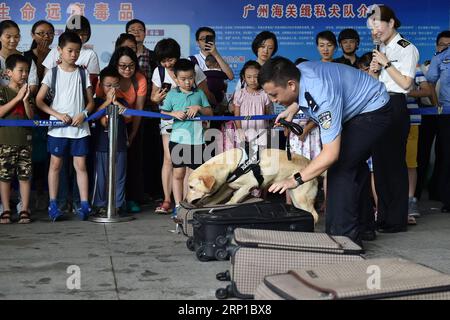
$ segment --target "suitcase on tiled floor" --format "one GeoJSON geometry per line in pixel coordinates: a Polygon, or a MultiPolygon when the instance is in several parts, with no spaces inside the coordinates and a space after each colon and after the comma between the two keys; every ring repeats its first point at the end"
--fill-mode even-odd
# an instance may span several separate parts
{"type": "Polygon", "coordinates": [[[193,242],[193,229],[191,221],[192,221],[194,213],[212,213],[221,210],[232,208],[242,204],[249,203],[254,203],[263,202],[264,200],[260,198],[249,198],[244,201],[240,204],[235,204],[227,205],[223,204],[215,205],[204,207],[198,207],[183,201],[180,203],[180,207],[177,213],[177,218],[179,222],[180,228],[183,234],[188,237],[186,244],[189,250],[194,251],[193,242]]]}
{"type": "Polygon", "coordinates": [[[330,236],[324,233],[313,233],[257,230],[247,229],[235,229],[232,245],[228,249],[231,254],[231,267],[229,271],[217,274],[217,279],[223,281],[232,281],[229,285],[216,291],[216,298],[221,299],[236,297],[249,300],[254,297],[255,290],[264,277],[271,274],[287,272],[288,270],[347,261],[357,261],[362,260],[363,249],[346,237],[336,236],[330,236]]]}
{"type": "Polygon", "coordinates": [[[400,300],[450,300],[450,276],[425,266],[410,261],[397,258],[388,258],[384,259],[371,259],[360,261],[350,262],[291,270],[283,274],[267,275],[257,288],[254,299],[263,300],[357,300],[377,299],[400,300]]]}
{"type": "Polygon", "coordinates": [[[312,216],[309,212],[279,203],[261,202],[263,203],[243,204],[229,209],[219,210],[210,214],[194,213],[192,223],[194,231],[193,244],[197,258],[201,261],[218,260],[225,260],[229,258],[227,247],[231,238],[235,228],[250,228],[255,229],[314,232],[314,221],[312,216]]]}

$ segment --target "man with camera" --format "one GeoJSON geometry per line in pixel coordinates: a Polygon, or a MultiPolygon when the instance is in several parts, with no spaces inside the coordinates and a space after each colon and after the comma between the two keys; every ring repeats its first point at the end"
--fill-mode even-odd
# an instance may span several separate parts
{"type": "Polygon", "coordinates": [[[199,53],[193,56],[190,56],[190,60],[196,64],[198,64],[202,71],[205,71],[209,69],[205,61],[207,56],[212,55],[216,60],[219,65],[221,70],[226,74],[229,80],[234,80],[234,74],[227,62],[225,61],[217,50],[215,42],[216,35],[214,29],[207,27],[200,27],[196,32],[196,41],[200,49],[199,53]]]}

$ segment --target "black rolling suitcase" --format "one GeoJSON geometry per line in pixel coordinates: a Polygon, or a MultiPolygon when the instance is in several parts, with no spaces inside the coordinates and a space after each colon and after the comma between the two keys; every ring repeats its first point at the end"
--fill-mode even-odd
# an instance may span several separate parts
{"type": "Polygon", "coordinates": [[[194,213],[192,225],[194,234],[192,244],[197,257],[200,261],[219,260],[225,260],[229,258],[229,253],[227,250],[227,246],[232,237],[233,232],[235,228],[244,228],[287,231],[291,231],[314,232],[314,222],[313,217],[310,213],[300,209],[280,203],[274,203],[265,202],[253,204],[243,204],[233,208],[218,211],[208,214],[194,213]]]}
{"type": "Polygon", "coordinates": [[[243,204],[254,203],[259,203],[265,200],[258,198],[248,198],[244,202],[236,204],[229,204],[231,205],[224,204],[212,205],[205,207],[198,207],[183,201],[180,203],[180,207],[177,213],[178,223],[183,234],[188,237],[186,244],[187,248],[192,251],[194,250],[193,241],[193,228],[191,223],[193,218],[193,213],[203,213],[210,214],[215,212],[221,210],[232,208],[239,206],[243,204]]]}

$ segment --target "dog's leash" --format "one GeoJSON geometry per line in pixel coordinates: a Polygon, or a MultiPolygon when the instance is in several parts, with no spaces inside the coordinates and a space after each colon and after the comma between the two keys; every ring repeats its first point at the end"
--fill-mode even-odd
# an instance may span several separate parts
{"type": "MultiPolygon", "coordinates": [[[[279,123],[283,126],[291,131],[296,135],[299,136],[303,134],[303,129],[299,124],[283,119],[279,119],[279,123]]],[[[286,146],[287,156],[289,161],[293,160],[292,159],[292,156],[290,148],[290,134],[288,133],[287,137],[286,146]]]]}

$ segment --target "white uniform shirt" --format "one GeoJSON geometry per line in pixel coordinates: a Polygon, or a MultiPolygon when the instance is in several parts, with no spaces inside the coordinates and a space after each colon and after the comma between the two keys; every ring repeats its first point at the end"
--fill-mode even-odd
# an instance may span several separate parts
{"type": "MultiPolygon", "coordinates": [[[[85,67],[90,74],[100,74],[100,68],[97,54],[91,49],[81,48],[80,55],[75,64],[79,66],[85,67]]],[[[42,64],[45,68],[50,69],[56,66],[60,55],[56,47],[49,52],[49,53],[45,59],[42,64]]]]}
{"type": "Polygon", "coordinates": [[[209,68],[207,67],[205,59],[206,59],[206,55],[205,57],[200,51],[198,54],[195,54],[195,57],[197,61],[200,68],[204,71],[209,70],[209,68]]]}
{"type": "MultiPolygon", "coordinates": [[[[391,61],[393,66],[403,75],[415,79],[416,68],[419,58],[419,53],[416,47],[411,43],[401,37],[399,33],[386,45],[382,44],[380,47],[380,51],[386,54],[389,61],[391,61]]],[[[394,81],[388,73],[388,71],[383,68],[380,74],[379,80],[384,83],[388,92],[402,93],[406,93],[409,91],[402,88],[394,81]]]]}
{"type": "MultiPolygon", "coordinates": [[[[9,77],[6,74],[6,66],[4,57],[0,56],[0,85],[3,86],[8,86],[8,85],[10,81],[9,77]]],[[[33,85],[38,86],[39,84],[36,65],[32,59],[31,64],[31,66],[29,71],[28,82],[29,85],[33,85]]]]}
{"type": "MultiPolygon", "coordinates": [[[[81,77],[78,69],[72,72],[67,72],[58,67],[54,98],[52,103],[51,108],[60,113],[67,114],[73,118],[76,115],[82,112],[85,108],[81,77]]],[[[69,126],[65,127],[49,127],[48,135],[55,137],[71,138],[76,139],[82,138],[90,134],[88,122],[84,122],[80,127],[69,126]]],[[[52,72],[47,72],[44,77],[42,83],[51,88],[52,76],[52,72]]],[[[89,78],[89,73],[85,70],[82,71],[86,73],[86,89],[91,86],[89,78]]],[[[50,120],[58,120],[54,117],[50,116],[50,120]]]]}

